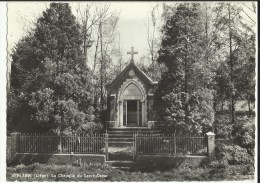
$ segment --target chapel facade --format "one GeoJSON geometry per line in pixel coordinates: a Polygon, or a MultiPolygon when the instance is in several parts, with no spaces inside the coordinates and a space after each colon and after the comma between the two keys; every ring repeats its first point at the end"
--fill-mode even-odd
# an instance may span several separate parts
{"type": "Polygon", "coordinates": [[[107,87],[107,100],[108,118],[109,127],[147,127],[149,128],[154,125],[154,121],[153,102],[154,92],[158,82],[152,81],[141,69],[137,67],[133,59],[133,55],[137,53],[133,51],[132,47],[131,57],[131,61],[126,67],[107,87]]]}

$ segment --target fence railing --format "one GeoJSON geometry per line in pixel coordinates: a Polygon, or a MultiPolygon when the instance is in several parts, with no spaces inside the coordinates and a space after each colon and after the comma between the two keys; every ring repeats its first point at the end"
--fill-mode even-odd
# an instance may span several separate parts
{"type": "Polygon", "coordinates": [[[207,155],[207,139],[205,135],[187,136],[180,136],[170,135],[166,136],[161,134],[137,134],[134,136],[135,144],[135,150],[137,155],[158,155],[162,154],[167,155],[173,155],[177,154],[182,155],[207,155]]]}
{"type": "Polygon", "coordinates": [[[82,153],[93,154],[99,154],[106,153],[106,142],[107,134],[95,134],[91,135],[87,134],[81,134],[65,136],[61,136],[44,134],[21,134],[18,139],[18,144],[17,151],[20,153],[65,153],[63,154],[69,153],[73,153],[78,154],[82,153]]]}

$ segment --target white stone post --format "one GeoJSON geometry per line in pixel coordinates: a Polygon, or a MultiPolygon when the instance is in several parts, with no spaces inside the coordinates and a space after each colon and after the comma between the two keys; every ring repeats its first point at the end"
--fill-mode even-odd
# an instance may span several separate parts
{"type": "Polygon", "coordinates": [[[119,112],[118,125],[119,127],[123,126],[123,107],[122,103],[124,102],[120,101],[119,102],[119,112]]]}
{"type": "Polygon", "coordinates": [[[19,146],[18,148],[19,143],[20,133],[18,132],[13,132],[15,133],[11,133],[11,158],[13,158],[18,151],[18,150],[19,146]]]}
{"type": "Polygon", "coordinates": [[[138,126],[140,126],[139,113],[139,99],[137,102],[137,122],[138,126]]]}
{"type": "Polygon", "coordinates": [[[142,105],[142,125],[145,126],[145,104],[144,100],[141,101],[142,105]]]}
{"type": "Polygon", "coordinates": [[[207,134],[206,132],[207,138],[207,148],[208,156],[215,156],[215,134],[212,132],[208,132],[207,134]]]}

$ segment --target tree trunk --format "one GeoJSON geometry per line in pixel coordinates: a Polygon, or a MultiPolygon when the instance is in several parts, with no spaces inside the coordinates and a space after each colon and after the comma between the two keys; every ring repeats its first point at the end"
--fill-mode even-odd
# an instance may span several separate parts
{"type": "Polygon", "coordinates": [[[230,58],[230,72],[231,88],[231,121],[233,125],[235,122],[235,108],[234,103],[235,105],[234,96],[234,84],[233,71],[233,67],[232,50],[232,41],[231,24],[231,19],[230,4],[229,4],[228,8],[229,24],[229,42],[230,54],[229,52],[230,58]]]}
{"type": "Polygon", "coordinates": [[[101,110],[103,110],[103,66],[104,62],[103,51],[102,32],[102,23],[100,23],[100,47],[101,53],[100,68],[100,84],[101,90],[100,89],[101,93],[100,91],[101,110]]]}
{"type": "Polygon", "coordinates": [[[206,37],[206,60],[208,64],[208,11],[207,2],[206,5],[206,23],[205,27],[206,37]]]}
{"type": "MultiPolygon", "coordinates": [[[[187,125],[188,121],[188,103],[187,99],[188,91],[188,84],[187,80],[188,80],[187,76],[188,72],[187,67],[187,54],[186,52],[185,59],[185,70],[184,68],[185,72],[184,79],[184,83],[185,87],[184,85],[185,99],[185,122],[187,125]]],[[[187,46],[186,47],[187,49],[187,46]]],[[[186,51],[187,53],[187,50],[186,51]]]]}

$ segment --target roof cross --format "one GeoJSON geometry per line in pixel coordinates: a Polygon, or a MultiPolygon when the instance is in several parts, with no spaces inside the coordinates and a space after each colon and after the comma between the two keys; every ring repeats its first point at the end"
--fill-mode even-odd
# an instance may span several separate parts
{"type": "Polygon", "coordinates": [[[131,62],[134,62],[134,54],[138,54],[138,52],[136,51],[134,51],[134,47],[131,47],[131,51],[129,51],[126,53],[131,55],[131,62]]]}

